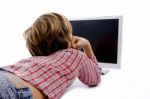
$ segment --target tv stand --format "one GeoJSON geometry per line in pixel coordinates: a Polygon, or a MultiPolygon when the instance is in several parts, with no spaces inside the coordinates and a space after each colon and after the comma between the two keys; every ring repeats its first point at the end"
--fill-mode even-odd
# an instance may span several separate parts
{"type": "Polygon", "coordinates": [[[100,68],[101,72],[101,75],[106,75],[109,71],[110,70],[106,69],[100,68]]]}

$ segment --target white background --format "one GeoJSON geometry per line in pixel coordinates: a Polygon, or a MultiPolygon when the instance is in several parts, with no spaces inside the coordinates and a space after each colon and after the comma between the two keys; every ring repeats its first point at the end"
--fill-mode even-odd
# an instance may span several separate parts
{"type": "MultiPolygon", "coordinates": [[[[125,77],[126,82],[121,81],[125,86],[127,82],[130,82],[129,86],[124,87],[132,87],[133,90],[124,89],[127,94],[122,96],[127,97],[125,99],[150,99],[150,76],[149,78],[150,72],[150,43],[149,45],[150,39],[150,16],[149,12],[150,6],[149,0],[1,0],[0,3],[0,66],[7,65],[11,64],[23,58],[30,56],[28,50],[26,49],[24,40],[22,35],[25,29],[27,29],[39,15],[49,12],[57,12],[63,14],[68,18],[77,17],[109,16],[118,15],[123,15],[123,23],[122,46],[122,57],[121,72],[124,72],[122,78],[120,76],[120,80],[121,80],[125,77]],[[136,91],[137,92],[131,92],[136,91]]],[[[64,98],[70,97],[72,99],[77,97],[79,99],[78,95],[71,97],[73,93],[69,93],[69,95],[65,94],[64,98]]],[[[86,98],[91,99],[89,96],[85,96],[86,98]]],[[[124,98],[122,97],[120,99],[124,98]]]]}

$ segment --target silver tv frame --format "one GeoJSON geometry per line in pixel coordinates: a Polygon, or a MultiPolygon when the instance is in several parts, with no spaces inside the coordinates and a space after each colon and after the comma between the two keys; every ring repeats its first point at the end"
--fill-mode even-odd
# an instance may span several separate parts
{"type": "Polygon", "coordinates": [[[106,68],[117,69],[121,69],[121,57],[122,53],[121,55],[122,51],[122,30],[123,20],[123,16],[122,15],[119,15],[115,16],[108,16],[94,17],[88,17],[84,18],[86,17],[76,18],[69,18],[70,21],[83,20],[96,20],[111,19],[119,19],[119,23],[118,27],[119,25],[118,30],[118,46],[117,51],[118,49],[117,54],[117,64],[111,63],[107,63],[99,62],[99,66],[102,68],[106,68]]]}

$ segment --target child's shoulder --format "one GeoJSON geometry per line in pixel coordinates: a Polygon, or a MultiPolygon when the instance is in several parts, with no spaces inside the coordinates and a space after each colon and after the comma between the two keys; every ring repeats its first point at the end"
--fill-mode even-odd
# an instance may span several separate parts
{"type": "Polygon", "coordinates": [[[79,50],[72,48],[66,48],[68,49],[64,49],[61,51],[68,52],[77,53],[81,53],[81,50],[79,50]]]}
{"type": "Polygon", "coordinates": [[[68,49],[64,49],[61,51],[69,54],[70,52],[70,54],[74,54],[74,55],[78,54],[78,56],[85,56],[85,53],[81,50],[80,50],[73,48],[66,48],[68,49]]]}

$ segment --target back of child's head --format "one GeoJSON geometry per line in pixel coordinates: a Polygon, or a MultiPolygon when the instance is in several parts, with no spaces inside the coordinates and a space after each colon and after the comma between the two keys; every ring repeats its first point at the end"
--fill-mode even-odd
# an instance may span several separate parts
{"type": "Polygon", "coordinates": [[[37,19],[30,28],[29,28],[24,32],[24,36],[26,41],[26,45],[32,56],[46,56],[52,54],[54,52],[59,50],[68,48],[69,44],[68,36],[71,34],[72,34],[72,28],[70,22],[64,16],[57,13],[46,13],[48,14],[44,14],[37,19]]]}

